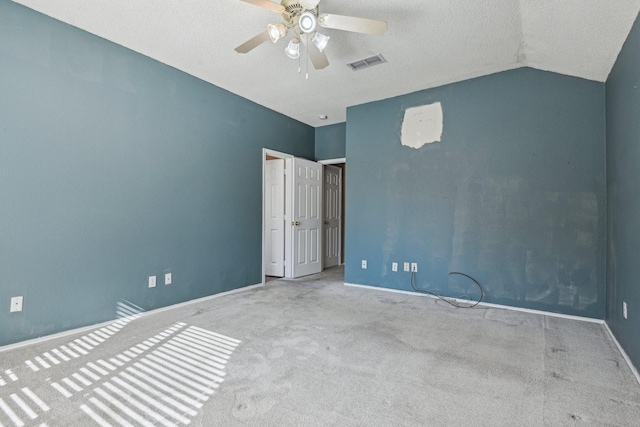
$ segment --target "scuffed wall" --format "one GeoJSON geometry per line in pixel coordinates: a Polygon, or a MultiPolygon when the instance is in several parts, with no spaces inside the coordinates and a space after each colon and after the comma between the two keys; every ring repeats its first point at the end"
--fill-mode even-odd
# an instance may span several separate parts
{"type": "Polygon", "coordinates": [[[418,149],[424,145],[429,143],[433,143],[441,140],[443,129],[443,120],[441,102],[406,109],[404,113],[401,131],[401,143],[405,146],[418,149]]]}
{"type": "Polygon", "coordinates": [[[607,322],[636,368],[640,368],[640,283],[637,266],[640,259],[640,195],[638,188],[640,177],[640,20],[637,19],[606,83],[607,138],[607,301],[607,322]],[[623,302],[627,303],[628,313],[627,320],[623,316],[623,302]]]}
{"type": "Polygon", "coordinates": [[[347,156],[349,163],[346,209],[346,282],[410,290],[410,275],[401,270],[404,262],[417,262],[416,286],[439,291],[450,296],[478,296],[474,283],[461,276],[448,276],[451,271],[467,272],[485,286],[487,302],[600,318],[604,317],[604,227],[605,223],[604,148],[604,85],[594,82],[531,69],[523,68],[347,109],[347,156]],[[416,149],[403,146],[400,139],[404,111],[408,108],[441,102],[445,124],[440,142],[416,149]],[[400,262],[400,272],[392,272],[391,262],[400,262]],[[369,261],[367,270],[360,268],[362,259],[369,261]]]}

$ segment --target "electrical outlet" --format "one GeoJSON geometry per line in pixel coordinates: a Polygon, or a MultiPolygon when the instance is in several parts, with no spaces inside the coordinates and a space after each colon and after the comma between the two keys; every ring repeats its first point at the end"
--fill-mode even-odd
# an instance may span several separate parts
{"type": "Polygon", "coordinates": [[[410,264],[408,262],[404,262],[404,270],[405,272],[409,272],[410,270],[410,264]]]}
{"type": "Polygon", "coordinates": [[[392,270],[393,272],[397,272],[398,270],[398,264],[397,262],[393,262],[392,265],[392,270]]]}
{"type": "Polygon", "coordinates": [[[367,269],[367,262],[366,260],[362,260],[362,269],[367,269]]]}
{"type": "Polygon", "coordinates": [[[165,273],[164,277],[165,285],[170,285],[172,282],[172,273],[165,273]]]}
{"type": "Polygon", "coordinates": [[[148,281],[148,286],[149,288],[153,288],[156,287],[156,276],[149,276],[148,281]]]}
{"type": "Polygon", "coordinates": [[[411,272],[417,272],[418,270],[418,268],[417,263],[411,263],[411,272]]]}
{"type": "Polygon", "coordinates": [[[21,312],[23,308],[23,296],[17,296],[11,298],[10,312],[21,312]]]}
{"type": "Polygon", "coordinates": [[[623,301],[623,318],[626,319],[627,319],[628,312],[627,311],[627,303],[623,301]]]}

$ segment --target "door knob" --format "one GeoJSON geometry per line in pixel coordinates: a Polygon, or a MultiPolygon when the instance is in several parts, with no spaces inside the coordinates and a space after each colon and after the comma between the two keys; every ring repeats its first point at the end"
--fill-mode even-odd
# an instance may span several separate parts
{"type": "Polygon", "coordinates": [[[292,224],[290,224],[296,226],[300,225],[300,222],[299,221],[292,221],[292,224]]]}
{"type": "Polygon", "coordinates": [[[329,221],[324,221],[324,224],[327,225],[329,224],[329,221]]]}

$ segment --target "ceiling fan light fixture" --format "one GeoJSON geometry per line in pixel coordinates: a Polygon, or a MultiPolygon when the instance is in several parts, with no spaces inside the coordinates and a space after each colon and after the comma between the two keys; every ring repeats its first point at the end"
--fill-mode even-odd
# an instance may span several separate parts
{"type": "Polygon", "coordinates": [[[298,59],[300,56],[300,43],[298,38],[294,37],[290,41],[288,45],[285,50],[285,53],[289,58],[294,59],[298,59]]]}
{"type": "Polygon", "coordinates": [[[303,12],[299,17],[298,24],[301,31],[305,33],[310,33],[314,31],[316,27],[317,23],[316,17],[313,13],[309,12],[303,12]]]}
{"type": "Polygon", "coordinates": [[[312,43],[317,47],[320,52],[323,52],[324,49],[327,45],[330,38],[330,37],[325,35],[318,32],[317,32],[313,35],[312,39],[312,43]]]}
{"type": "Polygon", "coordinates": [[[285,36],[287,32],[287,28],[285,24],[280,23],[278,24],[268,24],[268,30],[269,36],[271,39],[273,43],[275,43],[281,38],[285,36]]]}

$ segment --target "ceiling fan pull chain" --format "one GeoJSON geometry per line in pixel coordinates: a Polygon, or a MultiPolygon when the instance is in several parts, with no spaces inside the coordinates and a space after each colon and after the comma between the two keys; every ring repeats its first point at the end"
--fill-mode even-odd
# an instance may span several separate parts
{"type": "Polygon", "coordinates": [[[307,57],[306,64],[306,80],[310,79],[309,78],[309,72],[308,74],[309,66],[309,43],[308,33],[306,33],[305,36],[306,36],[307,42],[305,43],[306,51],[306,59],[307,57]]]}

